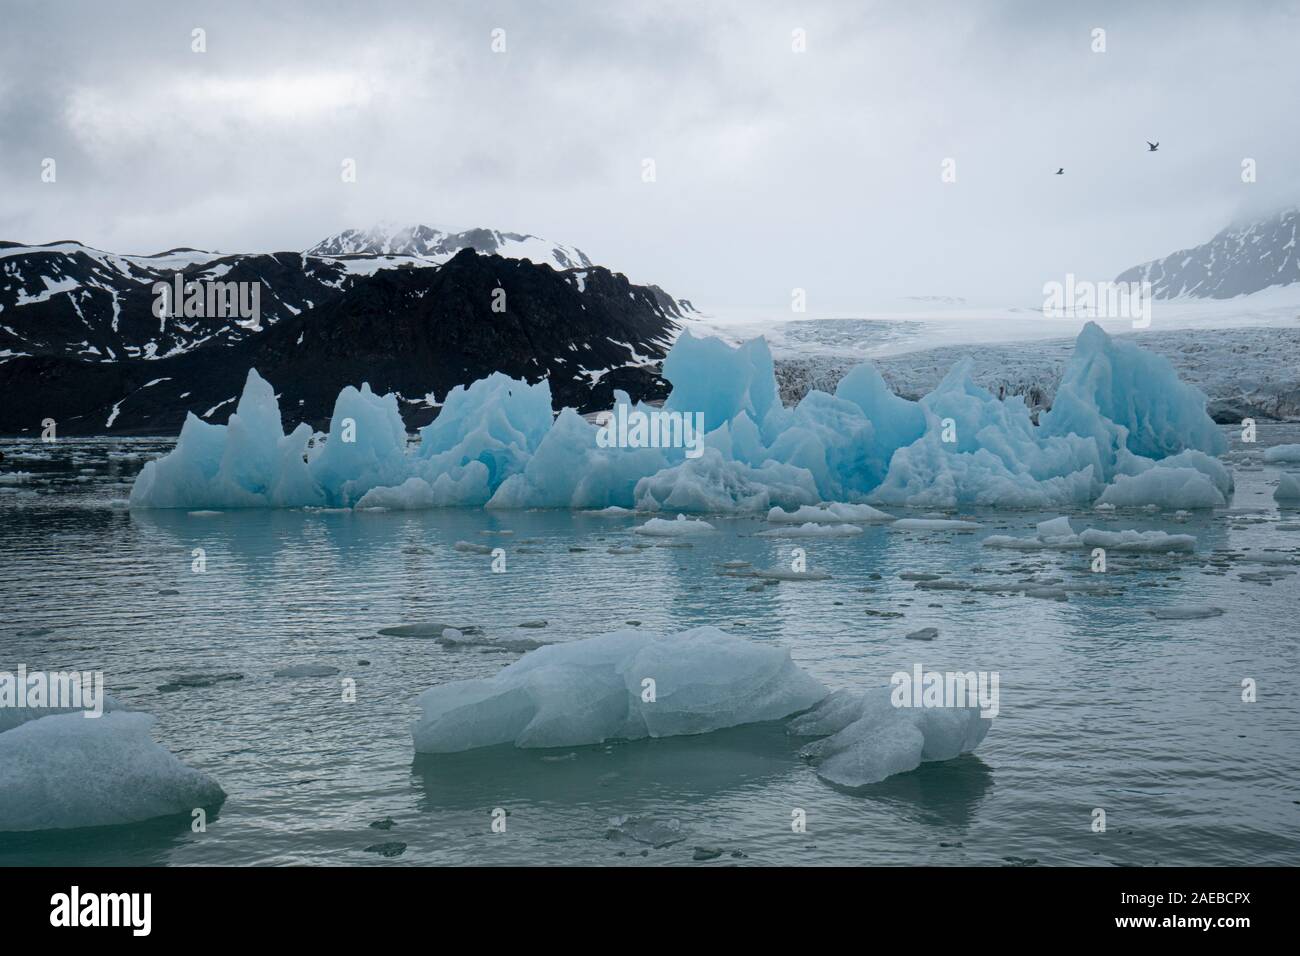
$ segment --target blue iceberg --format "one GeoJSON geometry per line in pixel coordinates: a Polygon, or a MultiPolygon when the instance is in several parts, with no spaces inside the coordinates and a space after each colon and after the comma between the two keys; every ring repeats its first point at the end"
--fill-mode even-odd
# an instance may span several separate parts
{"type": "Polygon", "coordinates": [[[1230,471],[1215,458],[1226,450],[1226,440],[1205,411],[1205,395],[1179,380],[1169,361],[1087,325],[1080,335],[1051,408],[1036,424],[1022,401],[1002,401],[973,381],[971,361],[959,360],[934,391],[915,402],[894,395],[870,363],[849,371],[832,394],[813,390],[791,408],[779,399],[771,354],[761,337],[733,347],[718,339],[681,336],[663,364],[672,391],[662,409],[631,403],[626,393],[615,392],[617,411],[656,421],[703,414],[705,433],[695,455],[669,442],[611,444],[598,427],[569,408],[553,415],[548,381],[529,384],[498,373],[449,393],[438,418],[409,443],[393,395],[376,396],[367,385],[341,390],[327,435],[316,435],[304,424],[285,435],[273,389],[252,369],[235,412],[224,427],[189,416],[173,452],[143,467],[129,498],[135,508],[355,507],[396,509],[450,507],[599,509],[617,507],[649,512],[766,514],[774,508],[795,512],[828,502],[936,509],[975,506],[1041,509],[1102,504],[1120,507],[1207,508],[1225,505],[1234,488],[1230,471]]]}

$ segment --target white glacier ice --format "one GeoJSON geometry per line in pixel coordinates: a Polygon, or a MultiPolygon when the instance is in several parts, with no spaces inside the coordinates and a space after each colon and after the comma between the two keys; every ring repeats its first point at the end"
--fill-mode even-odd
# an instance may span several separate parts
{"type": "MultiPolygon", "coordinates": [[[[761,338],[733,347],[720,340],[682,335],[665,360],[663,375],[673,386],[663,410],[704,415],[703,454],[692,458],[676,447],[601,447],[597,428],[569,408],[553,416],[549,383],[527,384],[498,373],[449,393],[436,421],[421,430],[419,444],[409,447],[394,397],[348,386],[338,396],[326,441],[309,449],[310,430],[303,424],[285,436],[273,390],[253,370],[228,425],[212,425],[190,415],[173,452],[145,465],[131,492],[135,508],[350,507],[397,509],[443,507],[626,509],[651,512],[768,514],[771,521],[858,523],[889,520],[883,513],[835,514],[836,510],[885,505],[947,510],[978,505],[1018,508],[1101,506],[1183,509],[1223,506],[1232,492],[1232,474],[1216,459],[1227,447],[1198,390],[1179,381],[1169,361],[1088,325],[1080,334],[1052,406],[1035,424],[1023,401],[1002,401],[973,382],[971,362],[959,360],[931,393],[914,402],[892,394],[876,370],[866,363],[844,376],[833,395],[813,390],[792,408],[779,400],[770,351],[761,338]]],[[[615,392],[616,405],[632,406],[626,393],[615,392]]]]}
{"type": "Polygon", "coordinates": [[[417,753],[448,753],[510,743],[525,748],[575,746],[608,740],[695,734],[743,724],[784,718],[813,706],[827,694],[825,686],[792,663],[787,649],[734,637],[710,626],[672,634],[657,634],[636,628],[534,649],[490,678],[455,681],[433,687],[418,698],[423,713],[412,728],[417,753]]]}
{"type": "Polygon", "coordinates": [[[800,753],[815,764],[819,776],[832,783],[852,789],[879,782],[892,775],[916,769],[922,762],[948,760],[975,749],[990,729],[993,718],[981,717],[979,707],[895,707],[888,687],[860,694],[838,691],[824,699],[816,708],[791,720],[787,729],[791,735],[823,738],[805,746],[800,753]]]}
{"type": "Polygon", "coordinates": [[[0,733],[0,832],[76,828],[132,823],[163,816],[188,815],[196,808],[211,808],[221,803],[225,794],[211,778],[186,766],[151,738],[152,717],[146,714],[119,711],[91,719],[75,713],[41,717],[0,733]]]}

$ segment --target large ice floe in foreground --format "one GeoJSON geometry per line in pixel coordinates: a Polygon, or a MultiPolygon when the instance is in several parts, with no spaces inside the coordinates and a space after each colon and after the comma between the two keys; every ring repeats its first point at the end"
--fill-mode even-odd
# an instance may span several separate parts
{"type": "Polygon", "coordinates": [[[620,412],[704,417],[705,437],[693,455],[669,442],[612,444],[571,408],[553,416],[549,383],[526,384],[498,373],[449,393],[437,420],[421,430],[419,444],[409,448],[395,397],[348,386],[338,395],[327,439],[314,441],[306,424],[285,435],[273,389],[252,370],[236,410],[224,427],[189,416],[173,452],[145,465],[130,494],[131,506],[186,509],[319,506],[399,509],[464,506],[602,509],[615,506],[651,512],[790,513],[825,502],[942,508],[981,505],[1021,508],[1050,508],[1098,503],[1123,507],[1201,508],[1224,505],[1233,488],[1231,474],[1216,458],[1227,445],[1205,410],[1205,395],[1179,380],[1170,362],[1088,324],[1079,336],[1050,410],[1035,424],[1023,401],[1002,401],[973,382],[970,360],[958,361],[934,391],[915,402],[894,395],[869,363],[849,371],[832,394],[812,390],[793,408],[780,403],[769,349],[761,338],[734,348],[718,339],[681,336],[664,362],[663,374],[674,386],[662,410],[630,405],[626,393],[615,392],[620,412]]]}
{"type": "Polygon", "coordinates": [[[569,747],[619,739],[692,735],[745,724],[793,717],[787,728],[791,735],[825,738],[804,747],[801,753],[816,764],[819,777],[847,787],[864,786],[916,768],[924,761],[948,760],[976,748],[993,723],[975,707],[897,707],[889,688],[863,694],[833,693],[792,662],[787,650],[733,636],[708,626],[673,634],[657,634],[635,629],[534,649],[490,678],[455,681],[429,689],[418,699],[423,712],[412,728],[417,753],[448,753],[508,744],[523,748],[569,747]]]}
{"type": "Polygon", "coordinates": [[[780,719],[808,709],[825,697],[828,689],[793,663],[787,650],[734,637],[710,626],[672,634],[658,634],[639,629],[627,629],[568,643],[548,645],[531,651],[490,678],[455,681],[433,687],[418,698],[422,713],[412,729],[417,753],[448,753],[505,744],[529,749],[594,744],[609,739],[632,739],[697,734],[750,723],[780,719]]]}
{"type": "Polygon", "coordinates": [[[91,719],[76,711],[31,719],[0,733],[0,832],[64,829],[134,823],[160,817],[191,814],[195,808],[211,808],[223,802],[224,792],[211,778],[186,766],[151,738],[152,717],[147,714],[117,711],[91,719]]]}

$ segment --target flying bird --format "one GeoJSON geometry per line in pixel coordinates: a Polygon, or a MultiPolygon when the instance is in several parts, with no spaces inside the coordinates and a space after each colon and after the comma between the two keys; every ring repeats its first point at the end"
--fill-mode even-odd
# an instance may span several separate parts
{"type": "Polygon", "coordinates": [[[1148,152],[1154,152],[1158,150],[1160,144],[1157,142],[1153,143],[1147,140],[1147,144],[1149,148],[1148,152]]]}
{"type": "Polygon", "coordinates": [[[1064,172],[1063,166],[1062,168],[1058,168],[1058,169],[1055,174],[1056,175],[1062,175],[1064,172]]]}

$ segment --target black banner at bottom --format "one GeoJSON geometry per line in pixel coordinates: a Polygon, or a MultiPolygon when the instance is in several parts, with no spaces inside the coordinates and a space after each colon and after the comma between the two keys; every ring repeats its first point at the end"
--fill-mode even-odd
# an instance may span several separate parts
{"type": "Polygon", "coordinates": [[[892,937],[969,925],[1007,934],[1053,932],[1070,939],[1099,937],[1186,938],[1195,935],[1227,944],[1257,930],[1281,931],[1296,875],[1295,869],[1066,869],[1062,868],[770,869],[737,867],[719,870],[677,869],[602,870],[573,868],[509,869],[330,868],[6,869],[0,914],[7,942],[77,931],[82,942],[99,939],[225,942],[291,940],[296,943],[366,941],[430,920],[443,932],[536,935],[548,925],[570,938],[577,931],[661,932],[690,920],[693,937],[716,935],[733,943],[783,922],[892,937]]]}

